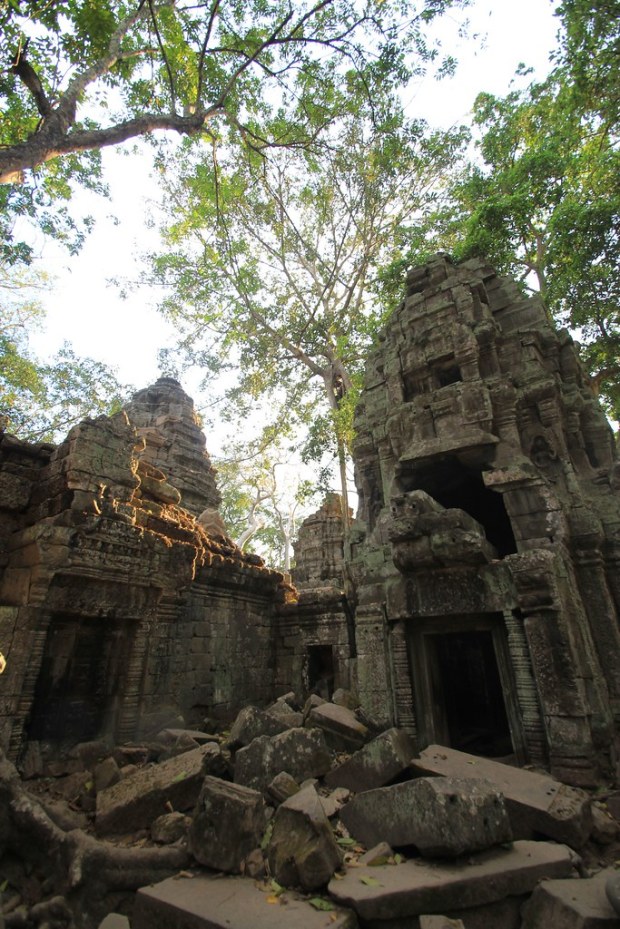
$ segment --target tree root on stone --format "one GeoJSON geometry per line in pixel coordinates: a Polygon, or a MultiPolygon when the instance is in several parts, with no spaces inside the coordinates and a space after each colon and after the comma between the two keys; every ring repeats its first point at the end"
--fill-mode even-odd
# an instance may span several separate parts
{"type": "MultiPolygon", "coordinates": [[[[128,848],[97,840],[79,829],[66,832],[53,822],[40,802],[24,788],[15,767],[0,754],[0,856],[8,852],[51,877],[56,892],[82,908],[83,897],[88,896],[89,909],[108,894],[120,891],[132,891],[170,876],[189,865],[190,856],[184,847],[145,848],[128,848]]],[[[59,922],[61,901],[56,897],[56,903],[52,906],[53,899],[44,902],[52,911],[33,912],[37,907],[29,909],[28,918],[31,924],[40,925],[50,921],[59,922]]]]}

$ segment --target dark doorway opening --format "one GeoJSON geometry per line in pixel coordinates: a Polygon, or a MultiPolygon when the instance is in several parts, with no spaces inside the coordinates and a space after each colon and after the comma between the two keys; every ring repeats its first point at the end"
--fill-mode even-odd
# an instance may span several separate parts
{"type": "Polygon", "coordinates": [[[512,527],[501,493],[490,490],[485,485],[480,470],[466,466],[453,457],[438,460],[429,465],[417,467],[400,475],[399,481],[404,491],[423,490],[444,507],[461,509],[469,514],[483,527],[487,539],[497,550],[500,557],[517,552],[517,546],[512,527]]]}
{"type": "Polygon", "coordinates": [[[52,619],[46,641],[42,663],[36,687],[28,731],[29,739],[58,743],[73,744],[98,738],[113,728],[115,711],[120,698],[130,651],[129,631],[107,621],[78,617],[59,616],[52,619]]]}
{"type": "Polygon", "coordinates": [[[447,734],[450,746],[459,750],[487,757],[502,757],[512,753],[513,747],[491,630],[437,634],[425,636],[435,711],[436,721],[447,734]]]}
{"type": "Polygon", "coordinates": [[[413,618],[406,626],[409,659],[414,694],[419,748],[435,743],[480,756],[498,758],[516,757],[517,763],[525,763],[526,755],[521,716],[514,678],[503,614],[478,614],[413,618]]]}
{"type": "Polygon", "coordinates": [[[334,688],[334,662],[333,647],[329,645],[311,645],[307,647],[308,684],[310,692],[317,694],[327,700],[331,699],[334,688]]]}

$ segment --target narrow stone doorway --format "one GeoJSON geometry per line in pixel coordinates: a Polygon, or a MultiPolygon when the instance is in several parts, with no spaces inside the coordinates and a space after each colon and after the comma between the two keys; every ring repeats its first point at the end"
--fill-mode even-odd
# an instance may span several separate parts
{"type": "Polygon", "coordinates": [[[308,685],[310,693],[315,693],[327,700],[331,699],[334,689],[334,662],[333,647],[329,645],[317,644],[307,646],[308,685]]]}
{"type": "Polygon", "coordinates": [[[408,634],[409,650],[414,686],[416,713],[421,740],[424,745],[438,743],[469,753],[486,757],[503,758],[515,755],[518,761],[524,761],[523,741],[510,661],[501,616],[437,618],[411,622],[408,634]]]}
{"type": "Polygon", "coordinates": [[[68,745],[90,740],[113,733],[116,711],[124,689],[127,665],[130,656],[131,636],[127,628],[109,620],[61,615],[52,618],[47,636],[28,727],[28,739],[68,745]]]}

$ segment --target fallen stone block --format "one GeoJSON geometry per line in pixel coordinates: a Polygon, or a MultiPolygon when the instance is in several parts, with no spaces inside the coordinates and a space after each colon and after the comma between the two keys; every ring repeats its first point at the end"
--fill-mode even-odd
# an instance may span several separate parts
{"type": "Polygon", "coordinates": [[[177,810],[183,812],[194,807],[203,781],[203,761],[208,748],[208,744],[153,766],[140,769],[134,774],[103,790],[97,796],[95,829],[100,835],[126,833],[149,827],[151,822],[163,813],[177,810]]]}
{"type": "Polygon", "coordinates": [[[279,883],[287,887],[301,888],[305,891],[312,891],[324,886],[342,863],[342,857],[314,787],[305,787],[280,806],[275,815],[273,831],[268,846],[268,859],[271,872],[279,883]]]}
{"type": "Polygon", "coordinates": [[[150,828],[151,837],[154,842],[164,845],[170,845],[185,837],[191,823],[191,817],[179,812],[165,813],[152,822],[150,828]]]}
{"type": "Polygon", "coordinates": [[[381,787],[386,785],[407,770],[414,753],[413,743],[408,734],[396,728],[391,728],[369,742],[356,752],[347,760],[326,774],[325,783],[331,787],[344,787],[356,793],[381,787]]]}
{"type": "Polygon", "coordinates": [[[461,855],[483,850],[513,840],[510,824],[502,795],[485,782],[469,778],[420,778],[415,780],[358,794],[340,811],[340,818],[350,833],[367,848],[383,840],[394,847],[414,845],[424,857],[456,858],[461,855]]]}
{"type": "Polygon", "coordinates": [[[362,921],[401,919],[427,914],[450,912],[453,918],[462,918],[467,926],[466,909],[490,904],[508,897],[531,893],[540,880],[570,877],[573,867],[573,853],[568,847],[553,843],[522,840],[509,847],[479,853],[459,862],[429,862],[419,859],[405,861],[399,864],[380,867],[349,869],[343,878],[330,880],[328,891],[338,904],[353,908],[362,921]]]}
{"type": "Polygon", "coordinates": [[[277,805],[285,801],[295,794],[300,790],[300,785],[292,776],[285,772],[279,772],[273,779],[268,786],[266,792],[269,798],[277,805]]]}
{"type": "Polygon", "coordinates": [[[232,750],[248,745],[256,738],[263,735],[272,736],[280,733],[289,728],[286,721],[274,714],[259,709],[253,706],[247,706],[239,712],[231,728],[230,733],[226,741],[227,746],[232,750]]]}
{"type": "Polygon", "coordinates": [[[234,781],[257,790],[265,790],[276,775],[284,771],[300,782],[307,777],[322,777],[331,767],[331,756],[327,748],[323,734],[319,729],[293,728],[273,737],[263,736],[254,739],[252,743],[238,751],[235,756],[234,781]]]}
{"type": "Polygon", "coordinates": [[[351,911],[337,907],[329,913],[316,909],[306,900],[291,892],[278,897],[262,892],[252,880],[239,877],[197,875],[192,878],[169,879],[142,889],[137,892],[131,929],[207,929],[310,929],[357,929],[357,919],[351,911]]]}
{"type": "Polygon", "coordinates": [[[121,780],[120,770],[116,761],[113,757],[109,757],[97,764],[93,770],[93,776],[96,792],[106,789],[121,780]]]}
{"type": "Polygon", "coordinates": [[[230,873],[240,873],[242,862],[251,851],[259,845],[267,822],[264,802],[261,794],[249,788],[213,777],[206,777],[201,790],[188,834],[188,849],[197,861],[205,866],[230,873]]]}
{"type": "Polygon", "coordinates": [[[352,711],[346,707],[326,702],[319,706],[315,706],[310,712],[307,719],[306,725],[320,728],[325,734],[328,745],[336,750],[346,751],[357,750],[371,738],[370,730],[360,722],[352,711]]]}
{"type": "Polygon", "coordinates": [[[129,919],[124,915],[116,913],[111,913],[106,915],[106,916],[100,924],[98,929],[131,929],[129,919]]]}
{"type": "Polygon", "coordinates": [[[523,916],[522,929],[606,929],[617,929],[619,924],[618,916],[608,899],[606,893],[606,883],[613,869],[608,869],[586,879],[550,880],[540,884],[523,908],[523,916]]]}
{"type": "Polygon", "coordinates": [[[343,706],[351,710],[355,710],[359,706],[360,702],[356,695],[350,691],[343,688],[337,688],[334,692],[331,699],[331,702],[337,705],[343,706]]]}
{"type": "Polygon", "coordinates": [[[569,845],[577,849],[583,846],[588,839],[592,829],[591,800],[584,791],[564,785],[550,776],[518,768],[437,745],[431,745],[411,761],[412,770],[421,775],[440,775],[454,777],[479,777],[489,782],[504,795],[515,838],[528,838],[538,834],[569,845]]]}

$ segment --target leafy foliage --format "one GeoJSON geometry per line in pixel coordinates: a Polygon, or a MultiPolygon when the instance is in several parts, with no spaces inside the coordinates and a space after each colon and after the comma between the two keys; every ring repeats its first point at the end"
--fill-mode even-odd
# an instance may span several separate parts
{"type": "Polygon", "coordinates": [[[305,456],[319,459],[330,446],[339,457],[344,486],[345,453],[351,438],[352,420],[366,352],[383,320],[373,295],[376,267],[399,250],[406,224],[432,208],[436,184],[448,169],[467,136],[460,130],[445,134],[430,132],[422,122],[407,122],[396,109],[379,127],[359,119],[343,119],[327,134],[321,157],[284,149],[267,160],[241,159],[232,154],[215,161],[197,160],[189,148],[175,181],[167,183],[168,220],[164,229],[166,249],[152,259],[156,281],[167,286],[169,295],[161,308],[183,332],[183,344],[191,357],[219,375],[223,358],[232,360],[239,370],[238,382],[228,390],[228,409],[243,418],[251,414],[251,407],[260,396],[268,396],[280,429],[312,424],[305,456]]]}
{"type": "Polygon", "coordinates": [[[99,149],[163,130],[212,146],[224,141],[260,151],[272,145],[308,147],[337,114],[364,109],[380,120],[382,98],[436,56],[438,50],[427,43],[425,26],[451,6],[465,5],[467,0],[308,0],[293,4],[288,0],[238,2],[234,0],[145,0],[129,3],[124,0],[9,0],[0,7],[3,67],[0,82],[3,119],[0,123],[0,181],[12,185],[0,192],[5,224],[4,259],[25,260],[31,256],[23,242],[12,242],[10,216],[30,214],[47,229],[79,245],[82,232],[63,208],[75,184],[101,190],[99,149]]]}
{"type": "Polygon", "coordinates": [[[263,438],[257,442],[232,443],[226,450],[226,457],[216,462],[218,471],[218,486],[222,495],[220,511],[228,530],[240,547],[256,551],[271,565],[288,573],[291,566],[291,548],[297,529],[316,497],[316,488],[307,480],[300,477],[298,469],[287,463],[285,449],[277,445],[266,445],[263,438]]]}
{"type": "Polygon", "coordinates": [[[48,363],[43,363],[30,352],[28,343],[30,334],[43,323],[44,314],[35,296],[45,281],[31,272],[18,274],[6,271],[0,273],[0,422],[2,429],[32,441],[57,440],[65,434],[71,426],[88,416],[111,412],[120,408],[126,388],[122,388],[108,366],[88,358],[78,358],[67,343],[48,363]]]}

